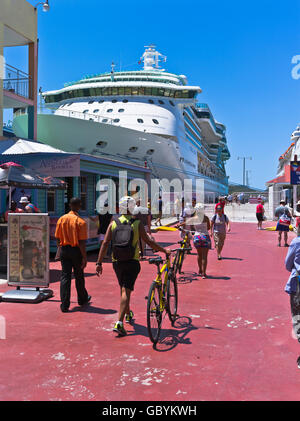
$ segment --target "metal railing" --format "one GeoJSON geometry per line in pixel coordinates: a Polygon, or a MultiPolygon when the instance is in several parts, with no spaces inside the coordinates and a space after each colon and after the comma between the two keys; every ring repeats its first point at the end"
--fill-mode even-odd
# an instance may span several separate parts
{"type": "Polygon", "coordinates": [[[65,116],[73,118],[78,118],[86,120],[89,120],[101,123],[110,124],[117,124],[120,123],[113,120],[117,120],[106,116],[93,114],[89,113],[86,113],[78,111],[74,111],[60,108],[56,110],[56,115],[65,116]]]}
{"type": "Polygon", "coordinates": [[[26,73],[18,69],[13,66],[6,64],[4,70],[3,89],[16,94],[25,98],[32,98],[32,80],[30,76],[26,73]]]}

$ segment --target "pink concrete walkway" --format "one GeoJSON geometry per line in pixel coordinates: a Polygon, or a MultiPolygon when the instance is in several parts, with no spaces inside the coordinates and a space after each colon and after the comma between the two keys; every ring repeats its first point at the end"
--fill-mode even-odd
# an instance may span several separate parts
{"type": "MultiPolygon", "coordinates": [[[[166,317],[164,321],[161,341],[155,351],[147,337],[146,320],[146,296],[150,284],[155,274],[155,268],[142,261],[142,271],[136,285],[132,305],[135,315],[135,323],[128,328],[129,336],[117,339],[111,328],[116,319],[119,302],[119,290],[110,263],[104,264],[104,275],[100,278],[95,277],[95,255],[90,255],[86,279],[87,288],[92,297],[91,305],[83,309],[77,306],[75,289],[73,285],[71,313],[61,313],[59,307],[59,264],[51,262],[53,298],[39,304],[0,303],[0,314],[6,318],[6,340],[0,340],[1,357],[0,362],[0,400],[222,400],[299,400],[300,372],[295,362],[300,352],[300,345],[292,338],[288,295],[283,291],[288,274],[284,268],[284,259],[288,249],[276,247],[276,233],[266,231],[257,231],[255,224],[233,223],[224,248],[224,260],[217,262],[215,249],[209,252],[208,274],[212,277],[204,280],[196,276],[196,258],[194,254],[187,257],[184,266],[185,275],[179,285],[179,319],[173,329],[166,317]]],[[[177,242],[178,232],[162,232],[155,234],[156,239],[167,244],[177,242]]],[[[9,287],[1,285],[0,292],[6,291],[9,287]]]]}

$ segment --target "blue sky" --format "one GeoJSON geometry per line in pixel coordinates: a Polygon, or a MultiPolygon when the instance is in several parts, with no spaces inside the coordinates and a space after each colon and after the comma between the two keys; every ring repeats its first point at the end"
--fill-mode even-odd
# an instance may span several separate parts
{"type": "MultiPolygon", "coordinates": [[[[115,61],[117,71],[121,62],[122,70],[134,70],[139,68],[138,61],[144,50],[144,45],[155,43],[159,51],[168,56],[164,67],[167,71],[187,75],[189,84],[199,85],[203,91],[199,96],[199,102],[207,102],[217,120],[225,124],[227,128],[227,139],[232,158],[225,164],[230,181],[242,182],[242,160],[237,160],[237,156],[251,156],[253,160],[246,160],[250,185],[263,188],[266,181],[275,177],[279,157],[290,144],[290,135],[300,121],[299,104],[300,81],[292,78],[292,57],[300,53],[300,35],[299,31],[300,1],[255,0],[249,1],[225,0],[159,0],[139,1],[135,0],[106,2],[99,0],[49,0],[51,8],[48,14],[39,9],[39,85],[45,90],[58,89],[66,82],[80,79],[83,75],[110,71],[110,62],[115,61]]],[[[26,55],[24,48],[6,49],[5,54],[8,63],[26,68],[26,55]]],[[[34,5],[38,2],[29,0],[34,5]]]]}

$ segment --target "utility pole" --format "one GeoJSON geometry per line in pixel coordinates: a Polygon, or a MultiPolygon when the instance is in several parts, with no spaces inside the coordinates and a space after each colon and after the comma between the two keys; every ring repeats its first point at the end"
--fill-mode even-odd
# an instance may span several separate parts
{"type": "Polygon", "coordinates": [[[245,177],[246,173],[245,164],[246,159],[252,160],[252,157],[238,157],[237,160],[238,160],[242,159],[243,161],[243,185],[245,185],[245,177]]]}

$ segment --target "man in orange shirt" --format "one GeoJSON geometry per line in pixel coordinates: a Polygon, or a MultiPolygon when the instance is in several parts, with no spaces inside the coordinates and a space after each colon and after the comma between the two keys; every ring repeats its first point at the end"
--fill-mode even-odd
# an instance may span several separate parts
{"type": "Polygon", "coordinates": [[[85,287],[84,270],[87,263],[87,259],[85,243],[87,239],[87,231],[86,222],[79,216],[78,212],[81,207],[81,202],[80,198],[72,198],[69,203],[71,210],[68,214],[63,215],[58,221],[56,227],[55,236],[57,240],[57,246],[61,248],[60,258],[62,267],[61,282],[60,289],[61,303],[60,307],[62,312],[68,312],[70,304],[71,282],[72,270],[74,269],[75,282],[78,298],[78,304],[83,305],[87,304],[91,298],[88,294],[85,287]]]}

